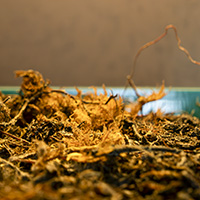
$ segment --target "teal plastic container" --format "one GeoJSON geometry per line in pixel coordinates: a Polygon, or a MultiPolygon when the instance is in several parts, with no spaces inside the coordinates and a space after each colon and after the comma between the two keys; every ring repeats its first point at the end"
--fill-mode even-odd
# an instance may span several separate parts
{"type": "MultiPolygon", "coordinates": [[[[152,112],[156,112],[159,109],[165,113],[172,113],[176,114],[185,113],[185,112],[193,115],[200,118],[200,106],[196,105],[198,104],[198,98],[200,102],[200,88],[183,88],[179,87],[181,88],[165,88],[166,96],[159,100],[145,104],[143,108],[143,114],[147,114],[152,111],[152,112]]],[[[137,97],[133,89],[129,88],[124,91],[124,87],[107,87],[107,92],[114,95],[118,94],[119,95],[123,98],[126,103],[136,101],[137,97]]],[[[0,87],[0,91],[5,94],[18,94],[19,90],[19,87],[7,87],[3,86],[5,87],[0,87]]],[[[152,93],[152,91],[159,91],[159,89],[147,87],[138,87],[138,93],[141,95],[148,95],[152,93]]],[[[64,88],[69,94],[76,95],[77,93],[78,92],[74,89],[76,88],[68,87],[62,87],[62,91],[64,88]]],[[[85,87],[79,87],[83,94],[85,94],[89,92],[94,92],[93,89],[85,87]]],[[[103,89],[99,87],[97,87],[97,91],[100,95],[100,93],[104,93],[103,89]]],[[[52,88],[56,89],[60,89],[57,87],[52,87],[52,88]]]]}

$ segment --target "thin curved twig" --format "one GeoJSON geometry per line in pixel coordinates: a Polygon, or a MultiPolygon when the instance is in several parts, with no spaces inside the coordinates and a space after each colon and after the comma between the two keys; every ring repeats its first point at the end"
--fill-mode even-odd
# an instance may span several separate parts
{"type": "Polygon", "coordinates": [[[142,51],[152,45],[158,42],[167,35],[169,29],[173,29],[174,30],[177,42],[178,48],[185,53],[189,60],[193,63],[200,66],[200,62],[197,61],[193,59],[188,51],[189,50],[187,50],[182,46],[181,45],[181,41],[179,37],[178,36],[177,30],[175,26],[171,24],[165,27],[165,32],[157,38],[156,39],[149,42],[142,46],[138,51],[135,57],[132,70],[130,74],[130,75],[127,76],[128,81],[130,82],[130,79],[134,78],[133,77],[136,64],[138,58],[142,51]]]}

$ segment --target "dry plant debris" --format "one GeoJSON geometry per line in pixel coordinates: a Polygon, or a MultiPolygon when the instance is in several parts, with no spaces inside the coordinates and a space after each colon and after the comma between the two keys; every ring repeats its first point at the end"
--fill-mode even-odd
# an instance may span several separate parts
{"type": "MultiPolygon", "coordinates": [[[[128,77],[128,81],[134,90],[138,98],[136,102],[126,105],[120,96],[108,95],[104,85],[104,94],[98,94],[94,87],[94,93],[84,94],[77,88],[77,95],[70,95],[65,91],[52,89],[49,85],[49,81],[45,81],[40,73],[32,70],[26,71],[17,71],[15,76],[23,78],[19,95],[9,96],[0,93],[0,200],[13,200],[17,199],[28,200],[40,199],[45,200],[68,199],[109,199],[113,200],[128,199],[140,200],[149,199],[162,200],[166,199],[191,200],[200,199],[200,119],[186,114],[176,115],[164,114],[159,111],[144,116],[137,114],[146,103],[158,100],[165,96],[164,82],[159,92],[153,92],[148,96],[142,96],[138,94],[137,89],[133,81],[133,71],[128,77]]],[[[200,64],[193,60],[187,50],[181,46],[176,29],[173,25],[167,25],[164,34],[140,48],[135,59],[134,66],[142,50],[157,42],[165,36],[170,27],[175,31],[179,49],[185,52],[192,63],[200,64]]]]}
{"type": "Polygon", "coordinates": [[[0,120],[0,199],[10,200],[17,199],[118,199],[200,199],[200,126],[199,119],[188,115],[164,115],[160,111],[143,116],[137,114],[145,103],[162,98],[164,94],[164,84],[158,93],[154,92],[147,97],[140,96],[135,104],[131,105],[130,111],[125,110],[127,106],[119,96],[108,95],[104,86],[104,94],[97,95],[95,87],[93,93],[83,95],[77,88],[77,95],[73,96],[61,90],[53,90],[49,85],[49,81],[44,81],[40,72],[29,71],[18,71],[16,75],[23,78],[19,95],[12,96],[0,95],[0,107],[1,111],[0,120]]]}

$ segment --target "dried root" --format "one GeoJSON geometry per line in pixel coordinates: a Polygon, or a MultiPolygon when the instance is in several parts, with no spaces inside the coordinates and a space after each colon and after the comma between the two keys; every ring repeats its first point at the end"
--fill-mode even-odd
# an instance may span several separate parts
{"type": "Polygon", "coordinates": [[[177,42],[178,48],[185,53],[189,60],[193,63],[197,65],[200,65],[200,62],[197,61],[193,59],[188,51],[182,46],[181,45],[181,41],[179,37],[178,36],[177,30],[175,26],[171,24],[165,27],[165,32],[157,38],[156,39],[149,42],[142,46],[138,51],[135,57],[133,65],[132,72],[127,76],[127,80],[130,82],[131,79],[133,78],[134,72],[136,65],[137,60],[142,51],[152,45],[156,44],[158,42],[167,35],[169,29],[173,29],[174,30],[177,42]]]}

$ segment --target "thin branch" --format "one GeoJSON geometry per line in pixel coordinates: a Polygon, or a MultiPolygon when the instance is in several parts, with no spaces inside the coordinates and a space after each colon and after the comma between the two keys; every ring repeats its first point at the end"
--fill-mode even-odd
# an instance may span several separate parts
{"type": "Polygon", "coordinates": [[[111,95],[105,103],[105,105],[107,105],[111,99],[115,99],[118,95],[117,94],[115,95],[111,95]]]}
{"type": "MultiPolygon", "coordinates": [[[[97,102],[89,101],[82,100],[81,99],[82,103],[87,104],[92,104],[97,105],[101,102],[97,102]]],[[[115,94],[117,95],[111,95],[105,103],[102,104],[106,105],[111,101],[109,100],[114,99],[119,95],[115,94]]]]}
{"type": "Polygon", "coordinates": [[[21,141],[28,144],[32,144],[26,140],[16,136],[4,131],[0,130],[0,133],[6,135],[15,139],[19,141],[21,141]]]}
{"type": "Polygon", "coordinates": [[[8,96],[7,98],[3,100],[3,102],[4,104],[10,100],[11,98],[11,96],[8,96]]]}
{"type": "Polygon", "coordinates": [[[20,117],[27,107],[27,106],[30,101],[27,99],[26,98],[25,102],[17,115],[7,123],[3,123],[4,126],[13,125],[15,124],[20,117]]]}

